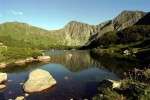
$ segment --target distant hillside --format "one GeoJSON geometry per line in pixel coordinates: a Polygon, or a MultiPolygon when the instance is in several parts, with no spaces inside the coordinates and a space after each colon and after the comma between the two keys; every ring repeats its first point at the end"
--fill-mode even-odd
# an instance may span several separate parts
{"type": "MultiPolygon", "coordinates": [[[[32,26],[25,23],[15,22],[6,22],[8,23],[0,24],[0,36],[5,36],[6,38],[6,36],[16,40],[22,42],[20,43],[26,42],[31,43],[33,45],[39,45],[37,46],[41,45],[45,46],[59,44],[62,37],[60,37],[64,34],[59,34],[59,35],[54,33],[47,30],[42,29],[37,27],[32,26]]],[[[9,38],[8,39],[9,42],[9,38]]]]}
{"type": "Polygon", "coordinates": [[[58,45],[71,46],[83,46],[88,44],[95,39],[95,38],[100,37],[105,33],[107,32],[116,30],[117,31],[122,30],[133,25],[134,24],[146,14],[146,13],[138,11],[123,11],[122,13],[117,16],[114,20],[107,21],[102,23],[98,25],[90,25],[83,23],[75,21],[73,21],[69,23],[63,28],[58,30],[52,31],[45,30],[40,28],[29,25],[25,23],[15,22],[9,22],[1,24],[0,25],[0,36],[11,37],[9,38],[14,39],[23,43],[27,43],[40,47],[46,47],[58,45]]]}

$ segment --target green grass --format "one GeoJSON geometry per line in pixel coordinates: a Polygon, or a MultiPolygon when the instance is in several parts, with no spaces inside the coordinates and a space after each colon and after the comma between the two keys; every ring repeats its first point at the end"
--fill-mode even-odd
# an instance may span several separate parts
{"type": "Polygon", "coordinates": [[[10,62],[15,61],[20,59],[24,59],[28,57],[33,57],[38,56],[43,54],[38,50],[35,49],[35,50],[28,48],[22,48],[8,47],[7,50],[2,51],[1,54],[0,58],[0,62],[10,62]]]}

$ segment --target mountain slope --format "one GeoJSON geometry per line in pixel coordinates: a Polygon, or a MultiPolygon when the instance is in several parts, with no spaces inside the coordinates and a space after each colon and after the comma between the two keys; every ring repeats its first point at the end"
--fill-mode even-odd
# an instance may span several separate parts
{"type": "Polygon", "coordinates": [[[70,45],[79,45],[83,46],[90,43],[91,41],[97,37],[99,37],[103,35],[103,34],[107,32],[116,30],[117,31],[122,30],[133,25],[134,24],[146,14],[146,13],[139,11],[123,11],[122,13],[118,15],[115,19],[104,22],[98,25],[90,25],[83,23],[75,21],[73,21],[69,23],[63,28],[62,28],[60,33],[61,33],[65,34],[66,38],[65,36],[65,42],[66,40],[65,44],[70,45]]]}
{"type": "Polygon", "coordinates": [[[44,46],[50,45],[59,44],[59,41],[61,37],[61,35],[60,33],[58,38],[58,34],[54,34],[52,31],[50,32],[46,30],[42,29],[32,26],[29,25],[24,23],[16,22],[6,22],[8,23],[0,24],[0,36],[9,36],[13,39],[14,39],[25,42],[29,42],[35,45],[46,45],[44,46]]]}
{"type": "Polygon", "coordinates": [[[24,23],[16,22],[9,22],[1,24],[0,25],[0,36],[9,36],[13,39],[14,39],[25,42],[30,43],[34,45],[43,46],[45,47],[57,45],[76,46],[83,46],[88,44],[92,41],[97,37],[101,37],[103,34],[107,32],[116,30],[116,31],[125,29],[126,28],[131,26],[136,23],[139,19],[143,17],[146,13],[138,11],[123,11],[122,13],[117,16],[114,20],[110,20],[102,23],[98,25],[90,25],[83,23],[75,21],[73,21],[69,23],[63,28],[58,30],[50,31],[38,28],[24,23]]]}
{"type": "Polygon", "coordinates": [[[134,24],[146,14],[146,13],[139,11],[124,11],[118,15],[115,19],[111,20],[105,24],[105,26],[98,32],[99,34],[99,36],[101,36],[105,33],[107,32],[116,30],[117,31],[122,30],[133,25],[134,24]]]}

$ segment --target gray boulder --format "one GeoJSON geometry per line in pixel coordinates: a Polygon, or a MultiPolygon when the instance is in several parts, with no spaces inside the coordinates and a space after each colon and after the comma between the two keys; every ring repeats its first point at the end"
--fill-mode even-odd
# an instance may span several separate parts
{"type": "Polygon", "coordinates": [[[2,83],[2,82],[7,80],[7,74],[5,73],[0,73],[0,83],[2,83]]]}
{"type": "Polygon", "coordinates": [[[29,76],[29,78],[25,84],[23,86],[24,91],[27,92],[37,92],[42,91],[51,87],[56,84],[56,80],[50,75],[50,73],[44,70],[39,69],[35,69],[37,70],[32,71],[29,76]]]}

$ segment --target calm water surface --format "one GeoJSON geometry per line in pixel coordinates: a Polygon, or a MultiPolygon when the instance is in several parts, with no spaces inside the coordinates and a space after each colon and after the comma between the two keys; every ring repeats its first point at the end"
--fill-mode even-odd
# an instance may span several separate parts
{"type": "Polygon", "coordinates": [[[52,76],[56,79],[57,83],[58,84],[54,86],[50,89],[37,93],[30,93],[28,97],[25,99],[30,100],[68,100],[72,98],[75,100],[81,100],[85,99],[85,98],[90,100],[98,91],[97,88],[99,84],[99,82],[105,79],[110,79],[117,80],[120,78],[115,74],[118,74],[118,71],[120,71],[120,67],[119,70],[118,70],[115,64],[115,63],[110,62],[108,58],[107,58],[105,62],[105,58],[99,59],[101,58],[97,58],[88,51],[75,51],[77,50],[64,51],[62,50],[58,51],[54,50],[56,51],[49,51],[45,52],[46,55],[50,55],[52,60],[48,63],[35,63],[29,64],[25,66],[14,67],[7,69],[1,71],[9,73],[8,74],[8,80],[13,80],[10,82],[6,82],[7,88],[4,89],[0,91],[0,100],[3,100],[14,99],[18,96],[23,96],[24,92],[21,84],[19,83],[24,83],[28,78],[29,73],[34,70],[37,69],[42,69],[47,71],[51,73],[52,76]],[[72,54],[72,57],[69,56],[69,54],[72,54]],[[68,79],[64,78],[68,76],[68,79]]]}

